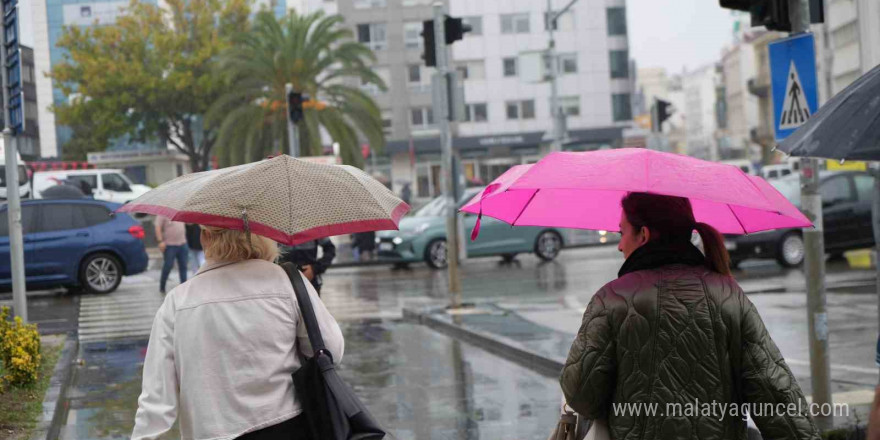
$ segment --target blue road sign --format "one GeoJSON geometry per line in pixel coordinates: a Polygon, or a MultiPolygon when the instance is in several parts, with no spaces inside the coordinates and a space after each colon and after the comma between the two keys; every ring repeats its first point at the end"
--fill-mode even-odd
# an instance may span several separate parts
{"type": "Polygon", "coordinates": [[[15,135],[24,132],[24,101],[21,76],[20,51],[18,37],[19,32],[18,21],[17,0],[3,0],[3,33],[6,56],[5,66],[7,83],[5,85],[8,91],[8,114],[5,119],[15,135]]]}
{"type": "Polygon", "coordinates": [[[815,53],[814,38],[812,34],[808,33],[782,39],[770,43],[769,48],[771,79],[774,113],[774,125],[777,143],[782,141],[799,127],[805,123],[809,117],[817,111],[818,107],[817,77],[815,63],[815,53]]]}

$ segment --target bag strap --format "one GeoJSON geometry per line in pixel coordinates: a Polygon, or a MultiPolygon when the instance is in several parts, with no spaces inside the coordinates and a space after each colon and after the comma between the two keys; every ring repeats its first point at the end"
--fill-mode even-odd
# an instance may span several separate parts
{"type": "Polygon", "coordinates": [[[291,263],[284,263],[280,265],[288,275],[293,287],[312,348],[315,355],[322,352],[332,359],[332,354],[326,349],[307,289],[297,268],[291,263]]]}

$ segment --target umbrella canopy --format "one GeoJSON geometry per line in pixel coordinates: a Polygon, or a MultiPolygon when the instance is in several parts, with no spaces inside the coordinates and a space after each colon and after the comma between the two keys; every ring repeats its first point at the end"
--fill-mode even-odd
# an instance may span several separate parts
{"type": "Polygon", "coordinates": [[[817,157],[846,160],[880,160],[880,65],[867,73],[826,102],[811,118],[778,146],[779,150],[794,156],[817,157]]]}
{"type": "MultiPolygon", "coordinates": [[[[810,221],[780,193],[763,179],[745,174],[738,167],[673,154],[635,148],[576,153],[552,153],[534,165],[522,165],[511,168],[461,209],[465,212],[486,215],[516,226],[541,226],[618,231],[621,212],[621,199],[629,192],[643,192],[689,198],[697,221],[710,224],[723,233],[740,234],[772,229],[811,226],[810,221]]],[[[476,226],[472,239],[476,237],[478,230],[476,226]]]]}
{"type": "Polygon", "coordinates": [[[164,184],[120,208],[120,212],[140,212],[168,217],[176,221],[233,229],[245,229],[246,224],[250,231],[284,244],[293,245],[324,237],[383,229],[396,229],[400,218],[409,210],[409,206],[394,195],[390,190],[357,168],[346,166],[317,164],[282,155],[267,160],[223,169],[185,175],[164,184]]]}
{"type": "Polygon", "coordinates": [[[77,187],[70,184],[61,184],[52,186],[40,193],[41,197],[45,199],[79,199],[85,197],[85,194],[77,187]]]}

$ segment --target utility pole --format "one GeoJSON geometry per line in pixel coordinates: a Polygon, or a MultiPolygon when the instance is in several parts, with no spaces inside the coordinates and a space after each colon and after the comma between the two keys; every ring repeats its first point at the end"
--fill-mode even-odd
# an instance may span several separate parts
{"type": "MultiPolygon", "coordinates": [[[[832,402],[830,383],[830,365],[828,341],[829,336],[825,284],[825,264],[822,207],[821,195],[819,191],[819,164],[816,158],[801,158],[801,194],[802,208],[815,227],[803,229],[805,252],[804,268],[806,277],[807,303],[812,394],[812,403],[821,405],[832,402]]],[[[791,35],[809,32],[810,19],[809,0],[789,0],[790,19],[792,27],[791,35]]],[[[821,431],[829,430],[833,424],[833,415],[825,416],[820,415],[813,418],[821,431]]]]}
{"type": "Polygon", "coordinates": [[[297,115],[301,117],[302,111],[302,95],[295,92],[291,83],[287,83],[285,87],[285,93],[288,110],[288,119],[289,155],[296,158],[300,157],[300,145],[297,115]]]}
{"type": "Polygon", "coordinates": [[[547,0],[546,22],[545,24],[548,29],[549,37],[549,46],[546,55],[549,67],[548,75],[551,88],[551,114],[553,121],[553,134],[550,149],[551,152],[557,152],[562,150],[562,143],[567,136],[566,131],[566,117],[559,105],[558,87],[559,65],[555,47],[554,29],[556,25],[558,18],[572,7],[577,0],[571,0],[568,5],[558,12],[555,12],[552,8],[552,0],[547,0]]]}
{"type": "Polygon", "coordinates": [[[444,6],[442,2],[434,2],[433,7],[433,20],[436,67],[433,82],[434,91],[433,96],[433,113],[437,122],[440,134],[443,186],[446,203],[446,237],[449,286],[451,297],[450,308],[457,308],[461,307],[461,283],[459,273],[459,244],[457,203],[456,202],[453,159],[450,106],[449,59],[446,39],[444,6]]]}
{"type": "MultiPolygon", "coordinates": [[[[28,322],[27,311],[23,243],[21,221],[21,209],[18,179],[17,140],[13,125],[17,123],[10,105],[10,85],[9,71],[16,69],[20,70],[18,35],[17,1],[13,1],[4,5],[4,30],[2,34],[2,50],[0,50],[0,65],[2,65],[3,113],[4,128],[2,132],[5,152],[6,167],[5,167],[7,206],[14,312],[18,316],[26,323],[28,322]],[[14,59],[10,66],[10,58],[14,59]]],[[[16,111],[23,127],[24,120],[23,113],[24,100],[21,99],[21,104],[16,111]]],[[[15,84],[17,92],[21,98],[21,85],[15,84]]],[[[16,77],[21,78],[20,72],[16,77]]]]}

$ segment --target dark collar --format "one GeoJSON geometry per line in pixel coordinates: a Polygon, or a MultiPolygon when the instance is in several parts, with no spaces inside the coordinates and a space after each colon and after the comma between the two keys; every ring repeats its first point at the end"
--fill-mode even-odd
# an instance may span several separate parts
{"type": "Polygon", "coordinates": [[[621,277],[631,272],[649,269],[653,269],[667,265],[678,264],[693,266],[697,266],[706,265],[706,260],[702,253],[694,245],[689,242],[677,243],[667,243],[649,242],[634,251],[626,260],[619,271],[618,276],[621,277]]]}

